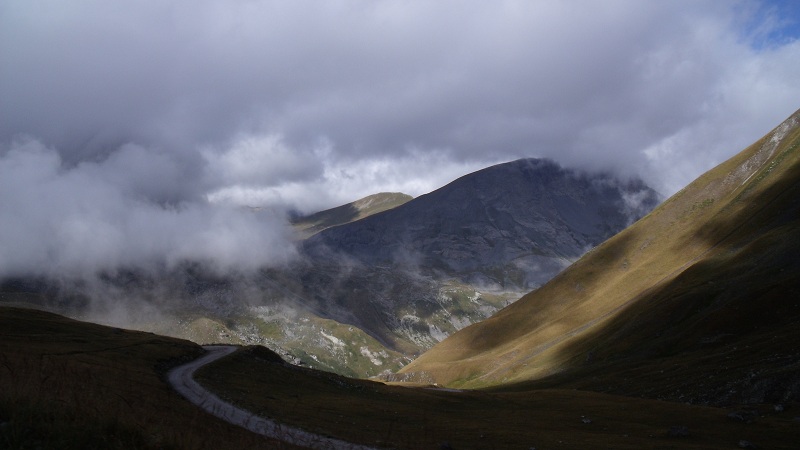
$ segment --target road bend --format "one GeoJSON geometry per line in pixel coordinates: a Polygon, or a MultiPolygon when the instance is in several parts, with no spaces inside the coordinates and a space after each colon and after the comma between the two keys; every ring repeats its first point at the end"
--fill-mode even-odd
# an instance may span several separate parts
{"type": "Polygon", "coordinates": [[[204,356],[173,369],[168,373],[168,380],[175,390],[192,403],[198,406],[207,412],[227,422],[244,428],[250,431],[294,445],[316,449],[340,449],[349,450],[374,449],[370,447],[316,434],[297,428],[278,423],[273,420],[259,416],[225,401],[206,389],[194,380],[193,375],[199,368],[234,352],[238,346],[203,346],[207,352],[204,356]]]}

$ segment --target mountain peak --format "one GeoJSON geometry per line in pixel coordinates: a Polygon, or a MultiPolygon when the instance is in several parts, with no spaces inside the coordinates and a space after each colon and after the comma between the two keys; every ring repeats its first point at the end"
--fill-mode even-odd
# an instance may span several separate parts
{"type": "Polygon", "coordinates": [[[341,227],[327,229],[305,242],[305,252],[316,257],[347,257],[366,264],[419,266],[436,269],[468,280],[530,288],[540,284],[589,249],[605,240],[654,207],[659,201],[658,195],[640,181],[621,181],[608,174],[582,172],[563,168],[548,159],[522,159],[489,167],[461,177],[443,187],[390,210],[341,227]]]}

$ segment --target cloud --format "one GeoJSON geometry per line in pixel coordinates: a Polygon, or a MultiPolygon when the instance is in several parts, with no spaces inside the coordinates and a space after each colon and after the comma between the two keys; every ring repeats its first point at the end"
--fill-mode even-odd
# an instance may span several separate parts
{"type": "MultiPolygon", "coordinates": [[[[667,195],[760,137],[799,107],[800,86],[795,82],[800,63],[796,7],[786,2],[689,0],[664,2],[615,1],[372,1],[312,2],[190,0],[125,2],[40,0],[0,3],[0,159],[4,172],[0,219],[6,236],[0,249],[7,269],[12,259],[28,269],[46,265],[96,267],[101,261],[172,260],[184,257],[212,258],[227,266],[225,255],[251,252],[236,235],[284,250],[275,240],[284,232],[274,219],[260,232],[261,220],[235,206],[267,206],[260,214],[291,207],[309,211],[347,202],[375,192],[400,190],[417,196],[485,165],[530,156],[550,157],[565,165],[638,175],[667,195]],[[85,246],[92,258],[69,257],[85,246]]],[[[252,254],[250,262],[270,259],[252,254]]]]}
{"type": "Polygon", "coordinates": [[[202,262],[217,272],[251,271],[263,266],[281,265],[292,259],[295,253],[282,219],[240,208],[215,206],[200,201],[174,203],[154,202],[164,187],[162,176],[172,176],[177,169],[169,158],[139,147],[126,146],[102,162],[84,162],[72,167],[65,166],[58,153],[36,141],[29,139],[15,142],[3,152],[0,161],[0,204],[4,208],[0,218],[0,276],[39,275],[84,277],[119,268],[170,269],[186,261],[202,262]],[[147,160],[149,172],[140,172],[136,162],[147,160]],[[155,192],[149,199],[144,193],[155,192]]]}

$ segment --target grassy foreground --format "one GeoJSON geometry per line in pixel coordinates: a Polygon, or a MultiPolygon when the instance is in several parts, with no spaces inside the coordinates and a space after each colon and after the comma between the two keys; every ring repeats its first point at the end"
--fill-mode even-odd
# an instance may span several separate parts
{"type": "Polygon", "coordinates": [[[280,442],[270,441],[223,422],[203,412],[172,391],[163,376],[171,365],[202,355],[203,350],[193,343],[142,332],[129,331],[76,321],[46,312],[20,308],[0,307],[0,449],[212,449],[235,448],[289,448],[280,442]]]}
{"type": "MultiPolygon", "coordinates": [[[[765,407],[752,407],[745,412],[565,389],[521,389],[503,392],[457,391],[393,386],[290,366],[264,347],[247,347],[200,371],[199,380],[221,396],[262,415],[314,432],[353,442],[389,448],[515,449],[604,448],[632,449],[647,448],[735,448],[744,440],[764,448],[795,448],[800,427],[790,407],[780,413],[765,407]],[[747,417],[746,422],[734,417],[738,414],[747,417]]],[[[196,357],[203,351],[191,342],[75,321],[48,312],[0,306],[0,449],[196,449],[291,448],[224,423],[200,410],[173,392],[163,379],[169,366],[196,357]]]]}
{"type": "Polygon", "coordinates": [[[517,449],[560,449],[607,448],[624,449],[663,448],[731,449],[746,441],[763,448],[796,448],[800,427],[790,411],[778,413],[767,407],[751,407],[745,414],[751,422],[738,420],[736,410],[723,409],[565,389],[523,390],[501,392],[467,391],[392,386],[365,380],[357,380],[288,365],[262,347],[248,347],[200,370],[197,377],[201,383],[236,404],[284,423],[352,442],[388,448],[517,449]]]}

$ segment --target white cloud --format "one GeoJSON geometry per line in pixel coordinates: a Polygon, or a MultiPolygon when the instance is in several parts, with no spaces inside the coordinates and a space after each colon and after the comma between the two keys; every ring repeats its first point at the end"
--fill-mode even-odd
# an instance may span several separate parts
{"type": "Polygon", "coordinates": [[[202,152],[207,164],[211,177],[217,177],[222,184],[233,183],[248,185],[267,185],[271,186],[289,181],[307,179],[318,175],[322,170],[320,156],[325,153],[325,148],[306,152],[287,146],[280,136],[274,134],[262,135],[251,135],[237,137],[230,147],[222,151],[208,148],[202,152]]]}
{"type": "MultiPolygon", "coordinates": [[[[0,230],[0,275],[35,274],[85,276],[122,267],[140,267],[154,270],[167,269],[187,260],[204,262],[217,271],[250,270],[263,266],[283,264],[295,256],[283,218],[236,208],[210,205],[202,201],[162,204],[129,194],[125,166],[118,166],[118,161],[110,159],[99,163],[85,162],[73,167],[66,167],[55,150],[30,139],[16,142],[0,157],[0,230]]],[[[158,161],[158,155],[154,153],[148,161],[158,161]]],[[[158,174],[159,167],[150,166],[158,174]]],[[[148,152],[140,148],[135,152],[148,152]]]]}

